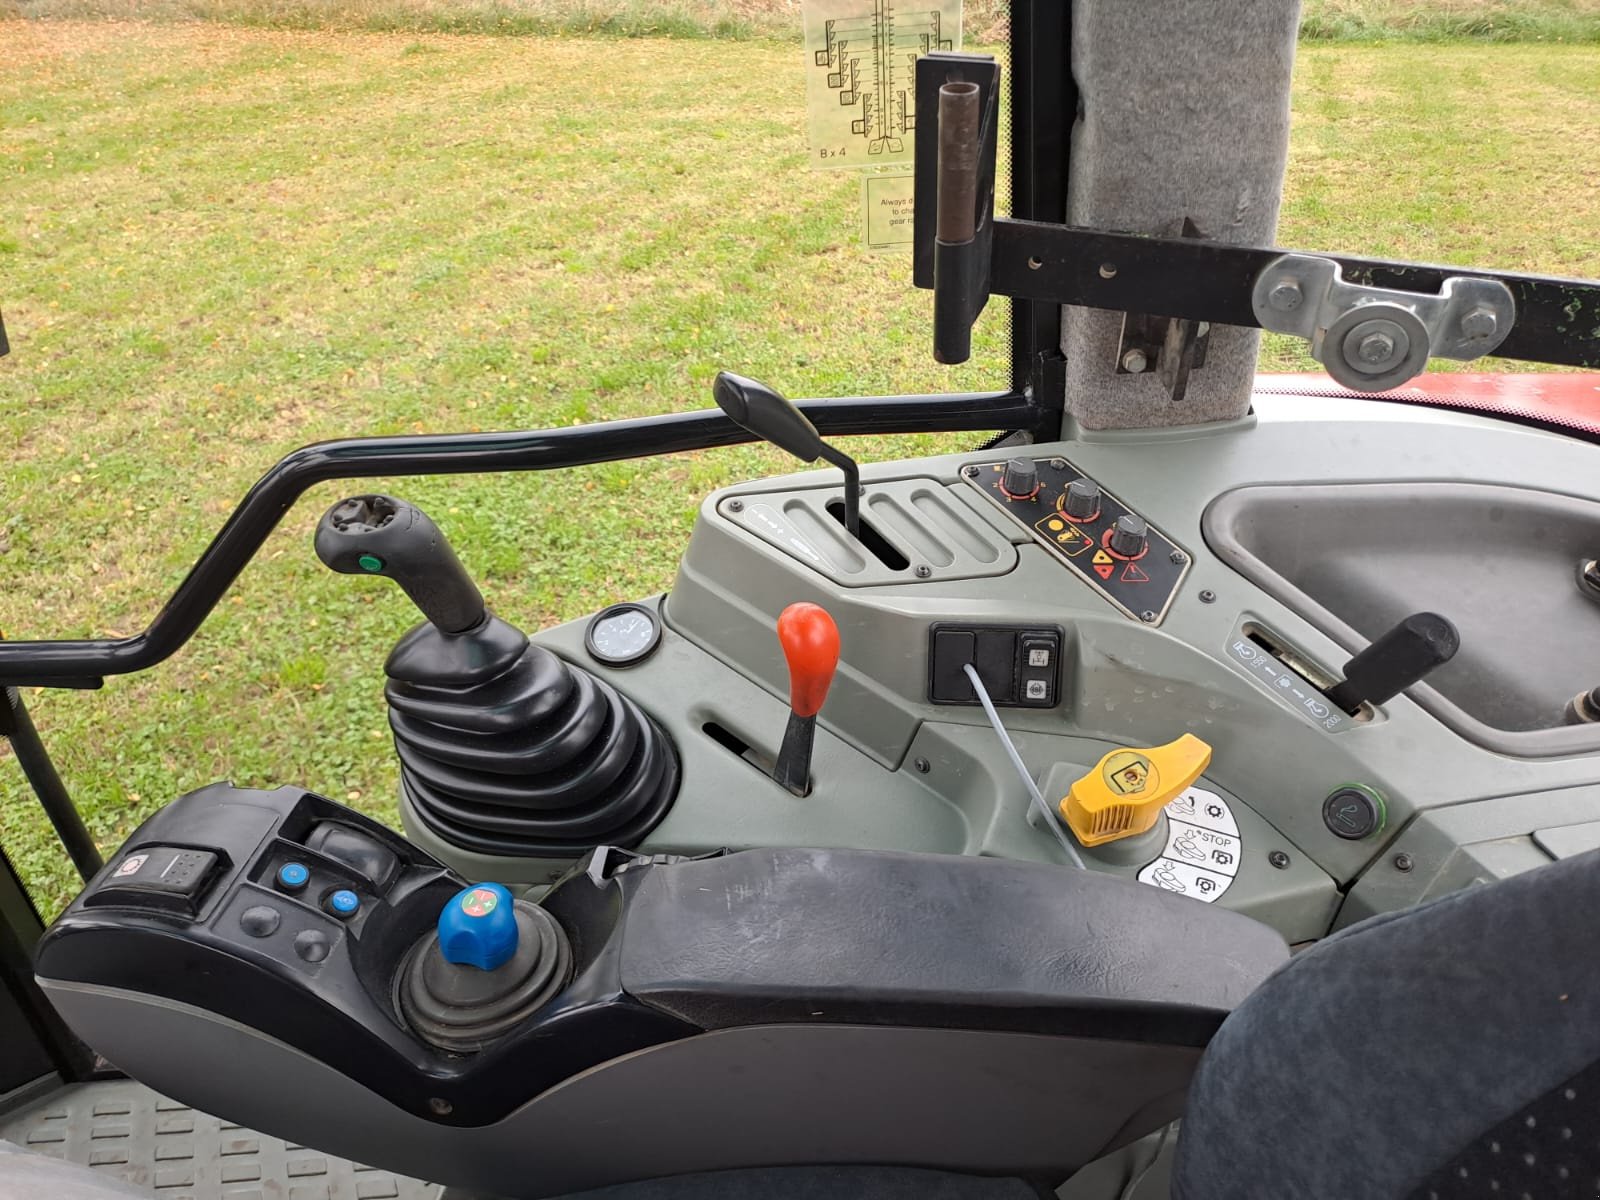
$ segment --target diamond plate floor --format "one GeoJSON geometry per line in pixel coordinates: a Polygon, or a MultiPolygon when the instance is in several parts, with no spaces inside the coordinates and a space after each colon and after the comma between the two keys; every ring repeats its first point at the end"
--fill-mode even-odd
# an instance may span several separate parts
{"type": "Polygon", "coordinates": [[[340,1159],[225,1122],[165,1098],[131,1080],[74,1085],[0,1121],[0,1138],[34,1152],[85,1165],[150,1192],[156,1200],[439,1200],[439,1187],[340,1159]]]}

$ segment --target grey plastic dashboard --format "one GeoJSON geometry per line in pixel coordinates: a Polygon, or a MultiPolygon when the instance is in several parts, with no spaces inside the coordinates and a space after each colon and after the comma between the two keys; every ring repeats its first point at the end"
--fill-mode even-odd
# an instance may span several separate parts
{"type": "MultiPolygon", "coordinates": [[[[1296,591],[1241,568],[1237,544],[1206,514],[1242,488],[1311,488],[1310,503],[1332,503],[1344,485],[1440,484],[1509,487],[1582,512],[1600,472],[1600,447],[1477,417],[1355,400],[1258,396],[1255,414],[1234,423],[1086,434],[1025,453],[1065,459],[1134,508],[1187,553],[1191,564],[1160,622],[1130,619],[962,479],[963,467],[1003,461],[1014,449],[865,465],[863,508],[907,561],[896,571],[844,544],[826,510],[842,494],[838,472],[819,471],[737,485],[704,500],[672,591],[660,600],[666,632],[655,655],[625,670],[587,660],[581,621],[546,630],[538,640],[602,673],[661,721],[684,759],[680,797],[643,849],[697,854],[724,846],[853,846],[1066,861],[1052,835],[1030,819],[1026,794],[980,710],[929,702],[929,627],[941,621],[1060,627],[1064,633],[1058,704],[1000,710],[1030,772],[1054,788],[1118,745],[1154,746],[1192,732],[1215,751],[1199,787],[1229,811],[1235,831],[1225,890],[1205,898],[1265,919],[1293,942],[1319,937],[1337,922],[1411,902],[1452,879],[1455,886],[1555,857],[1562,828],[1600,822],[1600,726],[1558,728],[1520,754],[1452,718],[1447,699],[1422,686],[1347,721],[1328,719],[1251,667],[1241,629],[1263,628],[1312,674],[1331,679],[1366,639],[1296,591]],[[841,631],[841,666],[820,718],[811,794],[799,799],[780,788],[751,760],[774,754],[786,720],[787,672],[773,629],[780,610],[801,599],[827,607],[841,631]],[[1344,783],[1365,784],[1385,797],[1385,826],[1359,841],[1338,837],[1323,823],[1322,799],[1344,783]],[[1469,844],[1479,834],[1516,852],[1474,855],[1469,844]],[[1419,819],[1454,811],[1454,837],[1419,819]]],[[[1385,537],[1387,555],[1411,535],[1445,581],[1438,610],[1450,617],[1448,577],[1481,571],[1470,536],[1430,542],[1426,504],[1385,537]]],[[[563,864],[482,859],[440,845],[403,805],[407,832],[466,871],[533,886],[549,881],[563,864]]],[[[1092,868],[1148,877],[1157,845],[1132,862],[1126,854],[1085,855],[1092,868]]],[[[1464,655],[1483,634],[1479,614],[1464,624],[1464,655]]],[[[1600,606],[1564,610],[1594,621],[1580,636],[1597,637],[1600,606]]],[[[1362,563],[1358,538],[1340,547],[1355,569],[1362,563]]],[[[1490,667],[1515,665],[1496,650],[1490,667]]]]}

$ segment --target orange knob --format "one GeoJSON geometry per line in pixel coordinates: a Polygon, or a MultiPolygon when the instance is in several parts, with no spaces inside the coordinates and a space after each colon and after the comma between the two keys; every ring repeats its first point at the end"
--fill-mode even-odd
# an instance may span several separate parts
{"type": "Polygon", "coordinates": [[[814,717],[822,707],[834,676],[840,655],[840,639],[837,626],[826,610],[813,603],[799,602],[785,608],[778,619],[777,632],[788,665],[791,709],[798,717],[814,717]]]}

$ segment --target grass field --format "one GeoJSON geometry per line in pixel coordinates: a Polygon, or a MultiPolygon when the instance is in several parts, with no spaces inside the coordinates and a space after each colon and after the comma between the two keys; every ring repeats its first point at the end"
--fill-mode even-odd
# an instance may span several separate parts
{"type": "MultiPolygon", "coordinates": [[[[0,23],[0,295],[15,348],[0,370],[0,628],[12,637],[129,633],[146,624],[253,479],[283,452],[311,440],[352,433],[550,426],[706,406],[711,374],[732,367],[801,395],[964,389],[1004,378],[1000,314],[984,323],[974,364],[952,372],[927,354],[928,298],[908,288],[905,261],[857,251],[857,181],[807,169],[800,68],[791,43],[464,37],[60,21],[0,23]]],[[[1571,45],[1308,46],[1297,71],[1295,140],[1282,243],[1600,275],[1600,51],[1571,45]]],[[[112,847],[158,804],[213,779],[305,783],[391,820],[396,779],[381,706],[382,658],[412,616],[396,589],[326,573],[310,553],[309,530],[342,489],[327,485],[296,507],[202,633],[175,661],[94,694],[34,694],[35,715],[103,846],[112,847]]],[[[772,453],[748,447],[543,476],[378,481],[433,512],[502,614],[530,629],[667,587],[699,497],[714,486],[789,465],[772,453]]],[[[0,835],[49,909],[71,892],[71,877],[10,760],[0,759],[0,835]]],[[[970,444],[971,438],[856,445],[867,459],[970,444]]],[[[1275,345],[1264,367],[1300,369],[1306,360],[1275,345]]]]}
{"type": "MultiPolygon", "coordinates": [[[[796,39],[802,0],[335,0],[55,0],[0,0],[0,14],[43,18],[221,22],[256,27],[352,31],[511,34],[547,34],[796,39]]],[[[1600,0],[1302,0],[1302,37],[1317,42],[1459,41],[1600,43],[1600,0]]],[[[969,39],[1003,41],[1010,0],[964,0],[964,19],[969,39]]]]}

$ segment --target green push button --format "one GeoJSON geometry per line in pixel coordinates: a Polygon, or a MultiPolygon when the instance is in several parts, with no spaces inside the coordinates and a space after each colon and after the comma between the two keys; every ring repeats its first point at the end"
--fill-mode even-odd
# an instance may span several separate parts
{"type": "Polygon", "coordinates": [[[1360,840],[1380,831],[1386,822],[1386,807],[1382,795],[1374,789],[1361,784],[1347,783],[1335,789],[1324,801],[1322,811],[1325,824],[1334,835],[1345,840],[1360,840]]]}
{"type": "Polygon", "coordinates": [[[383,559],[370,554],[363,554],[358,559],[358,565],[364,570],[371,572],[377,572],[382,570],[385,564],[383,559]]]}

